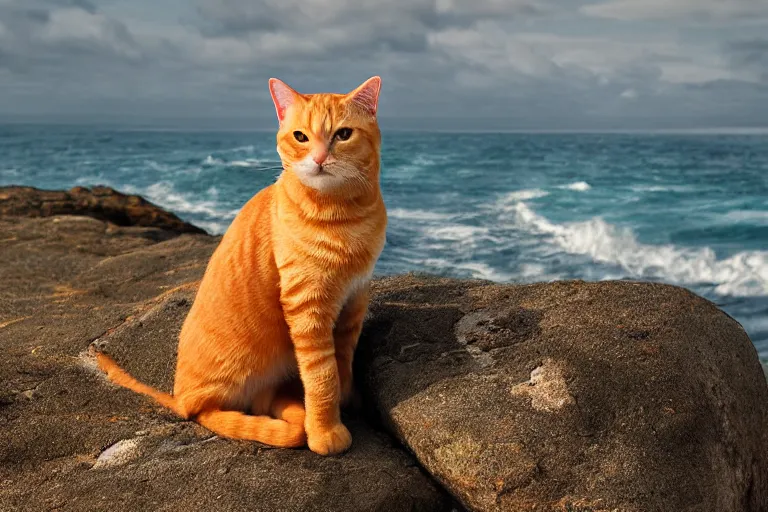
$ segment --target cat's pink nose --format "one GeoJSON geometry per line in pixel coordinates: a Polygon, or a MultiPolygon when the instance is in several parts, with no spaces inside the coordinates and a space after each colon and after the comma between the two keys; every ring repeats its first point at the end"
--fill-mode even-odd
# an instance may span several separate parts
{"type": "Polygon", "coordinates": [[[313,154],[313,159],[317,165],[322,165],[326,160],[328,156],[328,151],[326,150],[318,150],[320,151],[315,151],[313,154]]]}

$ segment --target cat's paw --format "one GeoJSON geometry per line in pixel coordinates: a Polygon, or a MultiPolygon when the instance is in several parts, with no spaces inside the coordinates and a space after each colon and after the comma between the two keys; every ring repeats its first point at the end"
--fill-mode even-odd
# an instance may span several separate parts
{"type": "Polygon", "coordinates": [[[343,424],[340,423],[329,429],[307,431],[308,445],[311,451],[321,455],[333,455],[341,453],[347,450],[351,445],[352,440],[350,432],[343,424]]]}

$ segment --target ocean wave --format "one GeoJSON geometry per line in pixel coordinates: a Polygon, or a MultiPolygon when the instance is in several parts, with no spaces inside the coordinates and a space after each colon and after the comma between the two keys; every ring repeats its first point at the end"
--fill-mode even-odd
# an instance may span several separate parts
{"type": "Polygon", "coordinates": [[[768,332],[768,317],[762,316],[764,317],[756,317],[747,319],[740,322],[745,329],[749,332],[768,332]]]}
{"type": "Polygon", "coordinates": [[[243,152],[248,153],[252,153],[256,150],[254,145],[244,145],[246,146],[241,146],[225,150],[222,152],[231,153],[239,153],[243,152]]]}
{"type": "Polygon", "coordinates": [[[452,224],[432,228],[426,233],[429,237],[448,241],[469,242],[474,243],[481,237],[489,235],[489,228],[468,225],[464,224],[452,224]]]}
{"type": "Polygon", "coordinates": [[[266,166],[273,167],[277,167],[277,164],[273,161],[266,161],[255,158],[248,158],[236,160],[225,160],[209,154],[202,162],[201,165],[206,166],[215,166],[232,167],[249,168],[262,167],[266,166]]]}
{"type": "Polygon", "coordinates": [[[193,223],[205,230],[209,233],[213,235],[221,235],[225,233],[228,228],[230,224],[229,222],[205,221],[198,221],[193,223]]]}
{"type": "Polygon", "coordinates": [[[430,158],[424,155],[416,155],[413,159],[413,164],[422,167],[435,165],[436,162],[432,154],[430,158]]]}
{"type": "Polygon", "coordinates": [[[589,191],[592,187],[587,182],[583,181],[578,181],[580,182],[576,182],[566,185],[561,186],[558,188],[565,189],[575,191],[589,191]]]}
{"type": "Polygon", "coordinates": [[[168,172],[172,170],[172,168],[166,164],[161,163],[153,160],[145,160],[144,163],[147,167],[155,171],[161,172],[163,173],[168,172]]]}
{"type": "Polygon", "coordinates": [[[223,159],[215,158],[211,155],[209,155],[203,160],[202,165],[204,165],[211,166],[226,165],[226,163],[223,159]]]}
{"type": "Polygon", "coordinates": [[[712,285],[716,294],[730,296],[757,296],[768,295],[768,251],[745,251],[725,259],[719,259],[711,248],[688,248],[671,245],[658,246],[640,243],[631,229],[619,227],[606,222],[600,218],[593,218],[587,221],[562,224],[556,224],[536,213],[526,203],[518,202],[514,209],[514,221],[517,227],[538,235],[543,235],[546,241],[568,253],[586,255],[596,262],[618,266],[632,278],[654,278],[682,285],[712,285]]]}
{"type": "MultiPolygon", "coordinates": [[[[80,186],[89,186],[101,185],[113,188],[117,188],[112,180],[106,177],[101,173],[97,175],[87,176],[80,176],[75,179],[75,185],[80,186]]],[[[125,186],[126,192],[133,193],[137,193],[130,191],[131,186],[125,186]]]]}
{"type": "Polygon", "coordinates": [[[413,164],[419,167],[428,167],[446,163],[453,160],[457,157],[452,154],[443,154],[431,153],[429,154],[417,154],[412,159],[413,164]]]}
{"type": "Polygon", "coordinates": [[[633,191],[638,192],[687,192],[693,190],[691,186],[677,185],[634,185],[629,188],[633,191]]]}
{"type": "Polygon", "coordinates": [[[734,210],[723,215],[722,218],[729,222],[738,223],[747,223],[761,225],[768,225],[768,211],[752,210],[734,210]]]}
{"type": "Polygon", "coordinates": [[[431,211],[398,208],[388,209],[387,214],[389,218],[419,221],[440,221],[455,218],[456,215],[435,212],[431,211]]]}
{"type": "Polygon", "coordinates": [[[265,165],[261,160],[249,158],[250,159],[230,161],[225,165],[236,167],[257,167],[265,165]]]}
{"type": "MultiPolygon", "coordinates": [[[[184,214],[206,215],[215,219],[224,219],[231,220],[236,214],[238,210],[228,210],[222,209],[217,201],[213,200],[202,200],[198,194],[186,194],[176,191],[171,183],[166,181],[162,181],[153,184],[143,189],[139,189],[132,186],[125,186],[124,188],[128,193],[141,194],[152,202],[177,213],[184,214]]],[[[201,223],[204,221],[195,221],[201,223]]]]}
{"type": "Polygon", "coordinates": [[[428,258],[422,259],[403,257],[403,261],[413,264],[423,269],[425,268],[436,273],[443,273],[450,272],[450,275],[462,275],[473,278],[499,282],[506,282],[512,279],[511,275],[501,272],[487,264],[480,262],[472,262],[466,261],[462,262],[452,261],[441,258],[428,258]]]}
{"type": "Polygon", "coordinates": [[[522,190],[515,191],[508,193],[502,197],[501,201],[506,203],[530,200],[545,197],[550,193],[540,189],[524,189],[522,190]]]}

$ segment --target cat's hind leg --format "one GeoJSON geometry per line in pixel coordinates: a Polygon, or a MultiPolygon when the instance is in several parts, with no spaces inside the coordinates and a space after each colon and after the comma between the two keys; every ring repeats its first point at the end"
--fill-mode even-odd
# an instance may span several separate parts
{"type": "Polygon", "coordinates": [[[258,416],[248,415],[240,411],[228,411],[216,409],[210,409],[201,412],[196,416],[195,420],[204,427],[223,437],[261,442],[272,446],[290,448],[304,446],[306,442],[305,432],[302,426],[292,424],[285,421],[271,418],[267,416],[258,416]]]}
{"type": "Polygon", "coordinates": [[[209,397],[202,406],[202,410],[195,416],[195,420],[203,426],[223,437],[257,441],[277,447],[299,447],[305,445],[306,439],[303,425],[296,425],[280,419],[275,419],[269,416],[270,406],[277,390],[277,385],[260,386],[257,390],[249,389],[245,390],[245,395],[229,396],[229,400],[223,402],[214,400],[209,397]],[[249,405],[242,402],[247,397],[251,399],[249,405]],[[250,414],[242,411],[250,410],[250,414]]]}
{"type": "Polygon", "coordinates": [[[260,416],[270,414],[270,407],[276,395],[278,389],[276,385],[268,385],[257,391],[252,393],[252,396],[249,409],[251,415],[260,416]]]}
{"type": "Polygon", "coordinates": [[[296,425],[304,425],[306,415],[303,400],[303,389],[299,380],[295,379],[283,384],[277,392],[270,406],[270,414],[274,417],[296,425]]]}

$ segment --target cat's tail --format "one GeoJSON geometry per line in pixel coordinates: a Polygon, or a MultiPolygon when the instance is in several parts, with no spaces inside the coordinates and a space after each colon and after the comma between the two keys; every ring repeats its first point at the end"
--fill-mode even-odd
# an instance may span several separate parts
{"type": "Polygon", "coordinates": [[[290,423],[283,420],[275,419],[268,416],[258,416],[248,415],[238,411],[207,410],[198,414],[195,419],[203,426],[221,436],[230,438],[256,441],[273,446],[283,448],[294,448],[304,446],[306,442],[306,437],[303,425],[290,423]]]}
{"type": "Polygon", "coordinates": [[[182,405],[176,398],[169,394],[158,390],[140,382],[118,366],[118,365],[112,358],[105,354],[97,352],[96,357],[99,367],[107,376],[109,380],[116,384],[129,389],[135,392],[146,395],[152,398],[160,404],[171,410],[178,415],[186,419],[188,416],[182,405]]]}
{"type": "MultiPolygon", "coordinates": [[[[276,447],[287,448],[301,447],[307,443],[303,425],[290,423],[285,421],[264,416],[247,415],[242,412],[236,411],[206,410],[193,417],[196,422],[221,436],[230,438],[256,441],[276,447]]],[[[190,417],[180,402],[172,395],[160,391],[140,382],[118,366],[112,358],[105,354],[97,352],[96,357],[99,366],[106,374],[110,381],[133,391],[150,397],[185,419],[190,417]]]]}

